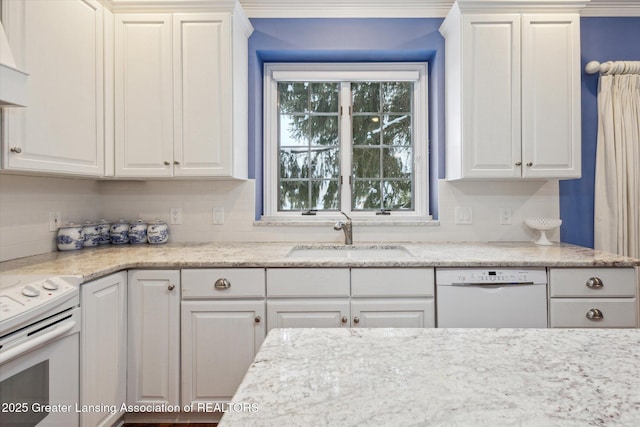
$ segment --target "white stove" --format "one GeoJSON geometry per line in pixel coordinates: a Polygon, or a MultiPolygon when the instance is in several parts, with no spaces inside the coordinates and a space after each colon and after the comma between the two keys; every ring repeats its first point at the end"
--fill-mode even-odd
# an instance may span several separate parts
{"type": "Polygon", "coordinates": [[[0,279],[0,337],[52,315],[79,305],[79,290],[80,276],[56,276],[2,275],[0,279]]]}

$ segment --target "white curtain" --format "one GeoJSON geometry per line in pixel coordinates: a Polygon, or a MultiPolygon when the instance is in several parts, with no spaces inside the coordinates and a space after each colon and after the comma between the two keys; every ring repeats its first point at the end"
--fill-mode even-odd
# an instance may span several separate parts
{"type": "Polygon", "coordinates": [[[596,249],[636,258],[640,258],[640,61],[618,61],[607,63],[609,70],[600,74],[597,99],[598,105],[598,129],[596,163],[594,226],[594,245],[596,249]]]}

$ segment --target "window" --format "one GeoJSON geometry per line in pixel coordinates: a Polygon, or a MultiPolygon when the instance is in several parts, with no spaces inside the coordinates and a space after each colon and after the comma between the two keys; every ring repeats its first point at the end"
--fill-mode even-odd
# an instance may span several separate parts
{"type": "Polygon", "coordinates": [[[353,217],[374,219],[403,217],[424,218],[428,216],[426,79],[427,67],[425,63],[402,63],[398,64],[266,64],[265,69],[265,217],[316,218],[342,211],[353,217]]]}

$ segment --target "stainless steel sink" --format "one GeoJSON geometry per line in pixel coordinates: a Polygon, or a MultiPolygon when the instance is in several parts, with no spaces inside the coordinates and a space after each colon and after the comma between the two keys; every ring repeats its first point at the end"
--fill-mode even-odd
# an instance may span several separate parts
{"type": "Polygon", "coordinates": [[[306,259],[348,259],[365,260],[369,259],[408,258],[413,256],[405,247],[398,245],[359,245],[355,246],[347,245],[300,245],[292,248],[286,256],[287,258],[306,259]]]}

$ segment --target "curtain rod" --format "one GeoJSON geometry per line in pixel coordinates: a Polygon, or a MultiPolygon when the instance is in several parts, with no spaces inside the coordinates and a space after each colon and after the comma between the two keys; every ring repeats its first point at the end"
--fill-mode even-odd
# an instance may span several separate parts
{"type": "Polygon", "coordinates": [[[589,61],[585,67],[585,73],[592,74],[598,73],[607,75],[620,74],[640,74],[640,61],[609,61],[602,63],[595,61],[589,61]]]}

